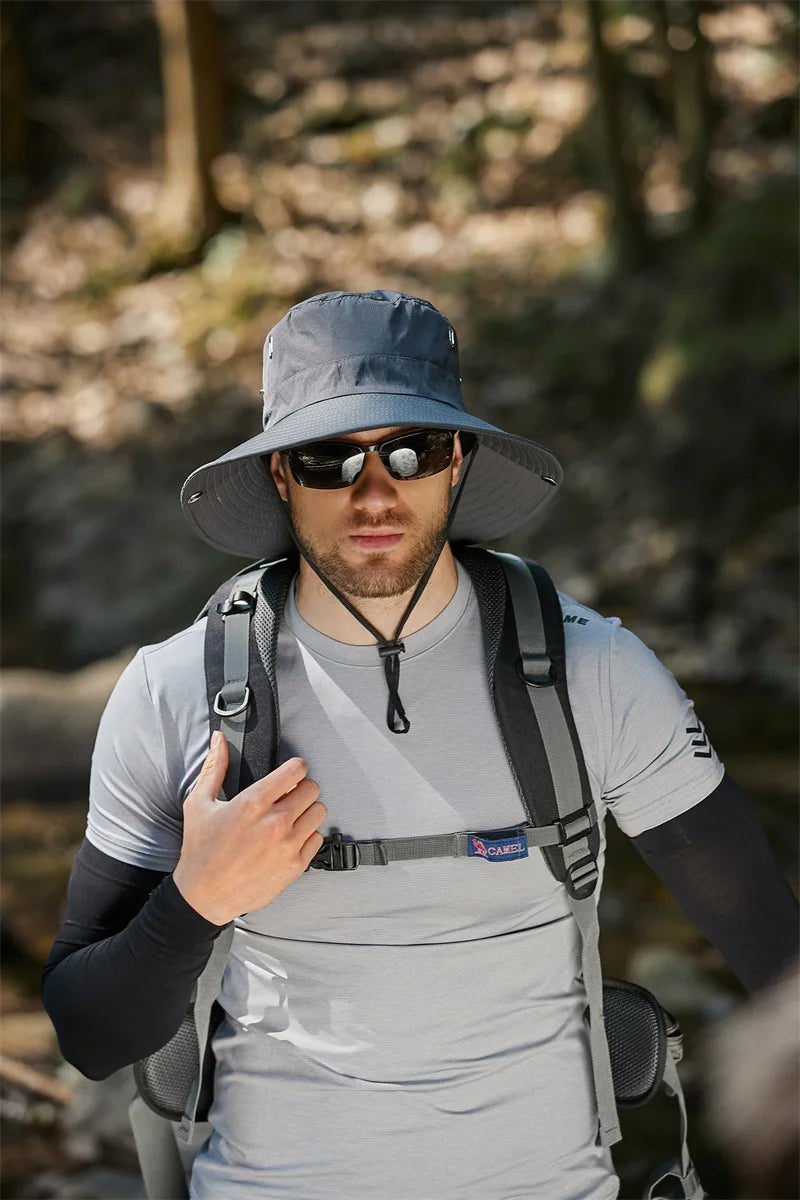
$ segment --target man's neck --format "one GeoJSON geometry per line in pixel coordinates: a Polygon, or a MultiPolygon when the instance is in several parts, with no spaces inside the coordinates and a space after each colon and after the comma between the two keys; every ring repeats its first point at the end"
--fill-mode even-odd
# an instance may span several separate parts
{"type": "MultiPolygon", "coordinates": [[[[353,645],[374,645],[375,640],[369,632],[344,606],[324,584],[304,559],[300,556],[298,576],[295,583],[295,602],[299,615],[317,631],[335,640],[353,645]]],[[[449,544],[445,544],[431,576],[401,632],[401,636],[414,633],[435,619],[454,596],[458,582],[456,564],[449,544]]],[[[400,595],[383,598],[364,598],[343,594],[366,619],[388,639],[392,637],[414,591],[413,587],[400,595]]]]}

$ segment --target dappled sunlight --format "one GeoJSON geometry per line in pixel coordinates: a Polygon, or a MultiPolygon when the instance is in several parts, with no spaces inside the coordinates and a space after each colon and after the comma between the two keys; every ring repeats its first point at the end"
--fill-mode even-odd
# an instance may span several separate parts
{"type": "MultiPolygon", "coordinates": [[[[71,1158],[68,1185],[79,1189],[83,1164],[104,1154],[97,1135],[107,1092],[65,1143],[55,1141],[56,1114],[81,1088],[77,1072],[53,1079],[59,1060],[51,1027],[35,1009],[40,962],[53,936],[70,864],[85,827],[85,779],[100,706],[135,645],[152,645],[184,627],[234,564],[194,539],[179,509],[178,492],[189,471],[259,432],[264,334],[298,301],[324,291],[394,289],[429,299],[456,327],[467,410],[553,449],[566,478],[546,523],[516,531],[496,547],[542,560],[562,591],[637,632],[698,701],[728,768],[755,799],[788,873],[796,873],[797,213],[797,5],[723,0],[713,5],[579,2],[412,4],[212,0],[211,42],[225,69],[204,68],[192,102],[169,108],[151,3],[14,4],[5,6],[2,271],[5,694],[17,714],[3,768],[14,784],[5,819],[3,1049],[33,1069],[25,1087],[3,1080],[4,1115],[23,1136],[3,1153],[15,1181],[71,1158]],[[190,155],[175,168],[175,132],[190,113],[179,142],[190,155]]],[[[669,904],[664,887],[612,833],[601,912],[606,973],[641,973],[687,1009],[690,1033],[732,1004],[736,985],[719,957],[669,904]]],[[[666,1133],[654,1108],[626,1143],[626,1188],[666,1133]]]]}

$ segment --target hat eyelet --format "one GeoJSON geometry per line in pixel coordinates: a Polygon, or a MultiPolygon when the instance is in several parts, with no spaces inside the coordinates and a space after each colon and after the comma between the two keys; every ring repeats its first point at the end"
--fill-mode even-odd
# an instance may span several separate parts
{"type": "Polygon", "coordinates": [[[541,476],[543,481],[556,487],[556,481],[553,477],[541,476]]]}
{"type": "Polygon", "coordinates": [[[194,503],[202,497],[203,493],[202,491],[197,491],[188,497],[187,503],[190,504],[194,503]]]}

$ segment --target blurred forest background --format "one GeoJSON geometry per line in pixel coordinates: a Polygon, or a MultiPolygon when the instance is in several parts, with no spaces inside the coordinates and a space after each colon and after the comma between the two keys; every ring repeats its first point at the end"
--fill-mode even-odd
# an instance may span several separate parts
{"type": "MultiPolygon", "coordinates": [[[[67,875],[84,827],[89,760],[98,718],[112,685],[137,646],[161,640],[191,621],[220,580],[241,564],[199,543],[182,520],[177,494],[190,470],[259,431],[260,349],[267,331],[293,303],[323,290],[391,288],[430,298],[458,328],[467,408],[552,448],[565,467],[565,483],[541,526],[510,537],[502,548],[541,559],[564,591],[607,615],[617,615],[655,650],[691,695],[723,762],[752,797],[782,867],[797,888],[797,702],[798,4],[772,0],[538,0],[531,2],[339,0],[6,0],[2,7],[2,616],[3,952],[0,1108],[4,1121],[3,1197],[141,1196],[119,1102],[130,1076],[90,1086],[62,1061],[37,997],[39,969],[56,929],[67,875]]],[[[714,1138],[694,1048],[704,1029],[742,1003],[739,985],[612,824],[602,911],[604,971],[651,987],[687,1031],[686,1080],[694,1157],[713,1196],[764,1196],[714,1138]]],[[[624,1140],[614,1153],[625,1196],[637,1195],[650,1166],[676,1149],[677,1121],[666,1101],[623,1113],[624,1140]]]]}

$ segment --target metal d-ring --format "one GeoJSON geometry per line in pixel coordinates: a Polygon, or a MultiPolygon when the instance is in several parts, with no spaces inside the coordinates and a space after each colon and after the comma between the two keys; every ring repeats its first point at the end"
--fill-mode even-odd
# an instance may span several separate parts
{"type": "Polygon", "coordinates": [[[250,697],[250,691],[249,686],[245,686],[244,697],[241,703],[235,708],[227,709],[220,706],[220,699],[222,696],[222,688],[215,697],[213,708],[218,715],[229,718],[238,714],[245,710],[248,706],[250,697]]]}

